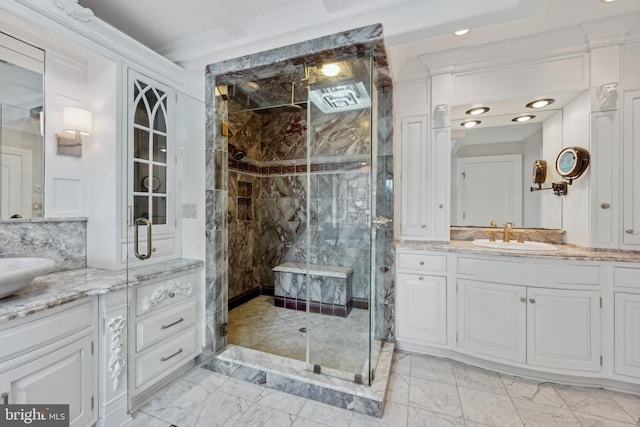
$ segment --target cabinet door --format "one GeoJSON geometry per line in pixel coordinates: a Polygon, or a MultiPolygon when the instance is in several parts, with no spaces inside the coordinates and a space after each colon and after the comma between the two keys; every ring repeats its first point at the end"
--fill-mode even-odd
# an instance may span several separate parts
{"type": "Polygon", "coordinates": [[[624,206],[623,211],[623,241],[624,245],[640,245],[640,171],[637,166],[640,164],[640,91],[626,92],[624,98],[624,117],[623,121],[624,131],[623,162],[623,202],[624,206]]]}
{"type": "Polygon", "coordinates": [[[9,404],[69,404],[69,420],[72,427],[90,425],[94,419],[93,400],[93,376],[92,336],[87,336],[58,350],[11,370],[0,376],[0,391],[9,393],[9,404]]]}
{"type": "Polygon", "coordinates": [[[500,358],[525,363],[526,349],[526,287],[506,285],[458,279],[458,347],[469,350],[500,358]]]}
{"type": "Polygon", "coordinates": [[[403,238],[425,238],[427,234],[427,170],[428,152],[427,129],[427,115],[403,117],[401,131],[401,167],[400,171],[401,187],[401,234],[403,238]]]}
{"type": "Polygon", "coordinates": [[[422,344],[446,344],[446,277],[422,275],[400,273],[397,290],[398,314],[397,337],[399,341],[407,340],[422,344]]]}
{"type": "Polygon", "coordinates": [[[640,378],[640,294],[615,293],[615,373],[622,375],[626,375],[640,378]]]}
{"type": "MultiPolygon", "coordinates": [[[[128,235],[131,239],[133,235],[133,222],[141,217],[152,222],[153,238],[158,240],[174,236],[176,223],[175,216],[176,195],[175,190],[175,179],[176,151],[174,122],[175,94],[171,89],[132,70],[129,70],[128,139],[128,157],[129,167],[127,193],[127,204],[130,210],[128,218],[130,227],[128,235]]],[[[140,227],[140,242],[146,242],[146,227],[140,227]]]]}
{"type": "Polygon", "coordinates": [[[600,317],[599,292],[573,290],[528,288],[527,293],[528,300],[527,317],[527,364],[573,370],[600,371],[600,317]]]}

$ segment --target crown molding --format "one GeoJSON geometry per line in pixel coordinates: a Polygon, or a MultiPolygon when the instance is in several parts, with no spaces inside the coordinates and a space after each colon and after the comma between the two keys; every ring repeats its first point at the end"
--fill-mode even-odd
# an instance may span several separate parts
{"type": "Polygon", "coordinates": [[[133,39],[96,17],[90,9],[82,7],[76,0],[9,0],[0,4],[0,8],[45,30],[56,32],[90,50],[98,52],[113,59],[122,59],[126,62],[157,75],[159,79],[175,85],[182,85],[185,73],[183,68],[133,39]]]}

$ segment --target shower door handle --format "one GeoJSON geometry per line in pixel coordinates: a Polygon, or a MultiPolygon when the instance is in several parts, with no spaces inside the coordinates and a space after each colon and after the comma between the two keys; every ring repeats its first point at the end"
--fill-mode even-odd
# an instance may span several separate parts
{"type": "Polygon", "coordinates": [[[134,223],[134,246],[135,256],[140,259],[143,260],[150,258],[152,254],[152,223],[148,219],[144,218],[137,218],[134,223]],[[147,249],[146,254],[139,254],[139,228],[140,224],[146,225],[147,229],[147,249]]]}

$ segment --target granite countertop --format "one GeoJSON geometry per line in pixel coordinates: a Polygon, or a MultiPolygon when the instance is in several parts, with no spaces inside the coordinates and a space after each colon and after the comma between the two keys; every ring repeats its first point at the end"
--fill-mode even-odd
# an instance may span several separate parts
{"type": "Polygon", "coordinates": [[[548,259],[555,259],[597,261],[628,262],[640,262],[640,251],[629,251],[615,250],[593,249],[564,244],[557,244],[558,251],[531,251],[515,250],[493,249],[476,246],[470,240],[452,240],[449,242],[429,242],[407,241],[396,241],[394,246],[398,249],[466,253],[478,255],[499,255],[503,256],[548,259]]]}
{"type": "MultiPolygon", "coordinates": [[[[82,268],[52,273],[37,278],[28,286],[17,293],[6,298],[0,299],[0,323],[55,307],[88,296],[107,293],[123,289],[127,286],[127,270],[110,270],[94,268],[82,268]]],[[[134,286],[144,281],[163,277],[175,273],[197,268],[204,265],[203,261],[187,259],[178,259],[165,262],[137,266],[129,269],[129,284],[134,286]]]]}

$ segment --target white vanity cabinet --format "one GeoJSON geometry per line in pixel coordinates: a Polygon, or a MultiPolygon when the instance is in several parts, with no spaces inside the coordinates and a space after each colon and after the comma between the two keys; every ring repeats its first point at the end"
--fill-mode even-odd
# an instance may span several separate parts
{"type": "Polygon", "coordinates": [[[623,172],[622,176],[623,198],[623,246],[637,250],[640,246],[640,174],[637,169],[640,162],[640,90],[624,92],[623,141],[623,172]]]}
{"type": "Polygon", "coordinates": [[[429,224],[427,197],[428,199],[427,171],[429,147],[428,140],[428,127],[427,114],[403,117],[401,121],[400,175],[400,196],[401,210],[400,233],[402,239],[426,239],[429,235],[428,223],[429,224]]]}
{"type": "Polygon", "coordinates": [[[446,320],[447,310],[447,282],[446,273],[447,269],[446,256],[441,255],[437,256],[403,252],[398,254],[397,263],[398,269],[397,292],[396,296],[398,317],[396,333],[398,340],[418,346],[426,344],[447,344],[447,324],[446,320]]]}
{"type": "Polygon", "coordinates": [[[614,309],[615,313],[614,322],[615,333],[614,342],[615,364],[614,369],[615,373],[627,377],[632,377],[636,382],[640,382],[640,268],[635,268],[617,265],[614,269],[614,278],[615,294],[614,309]]]}
{"type": "Polygon", "coordinates": [[[0,325],[0,392],[8,404],[69,404],[69,425],[75,427],[92,425],[97,419],[97,412],[95,408],[95,397],[97,393],[97,358],[95,354],[95,344],[97,336],[94,318],[96,314],[96,298],[86,298],[22,318],[10,321],[0,325]]]}
{"type": "Polygon", "coordinates": [[[136,408],[161,386],[173,378],[174,374],[192,363],[193,359],[199,355],[202,349],[201,336],[202,313],[196,297],[201,293],[197,270],[191,270],[157,280],[148,281],[131,288],[131,302],[129,308],[129,364],[130,408],[136,408]]]}

